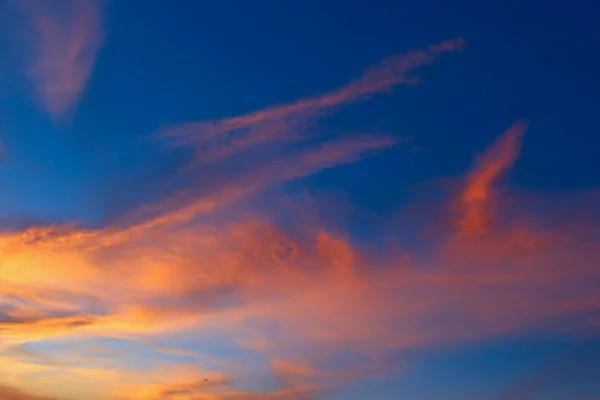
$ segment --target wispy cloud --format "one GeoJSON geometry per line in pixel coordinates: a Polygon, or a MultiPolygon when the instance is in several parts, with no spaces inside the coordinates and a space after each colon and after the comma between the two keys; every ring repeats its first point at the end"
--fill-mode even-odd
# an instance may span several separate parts
{"type": "Polygon", "coordinates": [[[288,181],[310,175],[322,170],[358,161],[371,153],[388,148],[396,144],[396,139],[391,136],[376,136],[357,135],[335,140],[305,150],[301,150],[285,156],[279,155],[268,161],[261,159],[257,165],[253,165],[236,175],[219,180],[217,185],[201,196],[191,196],[187,189],[165,202],[161,206],[167,208],[168,212],[160,212],[157,217],[144,220],[141,224],[132,227],[133,230],[166,224],[180,223],[194,219],[198,216],[212,212],[217,208],[231,203],[251,193],[288,181]]]}
{"type": "Polygon", "coordinates": [[[81,327],[92,323],[92,319],[81,316],[57,317],[20,319],[13,319],[0,322],[0,332],[3,338],[2,343],[3,345],[11,344],[11,337],[17,335],[19,343],[33,341],[50,336],[56,333],[60,333],[81,327]]]}
{"type": "Polygon", "coordinates": [[[28,72],[43,108],[55,118],[59,119],[68,116],[75,108],[88,81],[103,41],[102,14],[103,0],[66,0],[59,2],[49,2],[41,0],[14,0],[27,15],[31,25],[30,32],[31,61],[28,72]]]}
{"type": "Polygon", "coordinates": [[[195,196],[185,189],[165,202],[171,208],[176,204],[175,210],[144,222],[144,226],[189,220],[195,216],[213,211],[216,206],[229,203],[253,191],[311,174],[324,169],[353,162],[370,153],[390,147],[397,143],[398,139],[388,135],[360,134],[347,134],[317,145],[310,144],[311,135],[306,135],[305,129],[320,118],[333,112],[350,103],[367,99],[369,95],[390,89],[401,83],[414,83],[415,79],[406,75],[419,67],[435,62],[442,53],[462,50],[463,39],[456,39],[441,42],[430,46],[426,49],[413,51],[403,55],[392,56],[369,68],[358,78],[353,80],[343,87],[318,96],[283,105],[276,106],[252,113],[220,120],[204,121],[174,125],[159,130],[158,135],[177,146],[191,146],[197,152],[192,162],[195,169],[201,171],[196,181],[216,181],[220,187],[216,191],[213,187],[206,196],[195,196]],[[207,170],[216,171],[223,165],[239,160],[241,156],[251,154],[259,165],[245,165],[242,171],[232,176],[206,176],[201,173],[207,170]],[[305,149],[287,152],[285,146],[291,141],[304,144],[305,149]]]}
{"type": "Polygon", "coordinates": [[[275,141],[294,141],[299,139],[299,133],[317,119],[333,112],[340,106],[367,99],[369,95],[388,90],[399,84],[414,84],[417,78],[407,75],[412,71],[435,61],[442,53],[460,51],[463,47],[463,38],[437,43],[424,50],[419,50],[383,59],[379,64],[370,67],[358,78],[350,81],[347,85],[319,96],[305,99],[240,116],[218,120],[186,123],[164,128],[158,134],[169,138],[176,144],[194,145],[198,152],[197,162],[209,163],[251,147],[275,141]]]}
{"type": "Polygon", "coordinates": [[[461,195],[460,200],[464,213],[458,224],[467,234],[483,234],[489,229],[489,221],[493,199],[493,184],[503,173],[513,165],[519,155],[520,141],[526,129],[526,122],[519,121],[512,126],[488,148],[484,154],[477,158],[475,166],[467,178],[467,184],[461,195]]]}

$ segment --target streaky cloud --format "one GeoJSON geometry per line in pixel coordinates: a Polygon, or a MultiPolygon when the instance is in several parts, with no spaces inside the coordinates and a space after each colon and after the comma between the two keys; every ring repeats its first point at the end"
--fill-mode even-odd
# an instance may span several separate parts
{"type": "Polygon", "coordinates": [[[293,141],[298,140],[299,131],[311,125],[314,120],[331,113],[341,106],[367,99],[369,95],[388,90],[399,84],[413,84],[416,80],[407,74],[420,67],[435,62],[440,55],[447,52],[454,52],[463,49],[464,40],[460,38],[444,41],[430,46],[424,50],[412,51],[402,55],[395,55],[384,59],[377,64],[365,70],[361,76],[340,88],[318,96],[297,101],[293,103],[271,107],[263,110],[239,116],[217,120],[185,123],[164,128],[159,131],[159,135],[167,138],[176,145],[192,145],[197,149],[198,155],[196,161],[200,163],[210,163],[254,146],[275,141],[293,141]]]}
{"type": "Polygon", "coordinates": [[[262,161],[257,165],[220,184],[217,188],[201,196],[187,196],[185,190],[162,204],[163,208],[157,217],[146,219],[142,222],[131,226],[129,233],[159,225],[180,223],[189,221],[201,215],[207,214],[220,207],[238,200],[251,193],[288,181],[310,175],[325,169],[355,162],[370,154],[393,146],[397,141],[393,136],[377,136],[355,135],[350,137],[337,139],[305,150],[298,151],[290,155],[276,157],[268,162],[262,161]]]}
{"type": "Polygon", "coordinates": [[[132,230],[173,222],[178,223],[213,211],[216,207],[228,204],[253,192],[291,180],[303,177],[333,166],[351,163],[374,151],[390,147],[397,143],[398,139],[388,135],[375,135],[347,134],[318,145],[309,142],[311,138],[300,134],[302,130],[319,118],[334,111],[344,105],[367,98],[371,94],[389,89],[398,84],[415,82],[407,74],[418,67],[432,63],[443,53],[460,50],[463,46],[463,38],[444,41],[430,46],[426,49],[389,57],[366,70],[363,75],[341,88],[322,95],[288,104],[275,106],[252,113],[220,120],[181,124],[161,129],[158,135],[180,146],[189,146],[196,150],[192,171],[188,169],[182,172],[200,175],[195,180],[200,184],[192,190],[184,188],[157,205],[143,207],[128,214],[125,219],[145,220],[132,230]],[[212,176],[201,173],[210,168],[214,171],[239,159],[243,155],[252,157],[257,165],[251,165],[231,176],[212,176]],[[287,154],[285,146],[290,140],[300,143],[306,148],[287,154]],[[203,194],[197,194],[210,181],[214,187],[205,189],[203,194]],[[146,215],[159,214],[152,219],[146,215]],[[171,207],[172,212],[163,212],[171,207]]]}

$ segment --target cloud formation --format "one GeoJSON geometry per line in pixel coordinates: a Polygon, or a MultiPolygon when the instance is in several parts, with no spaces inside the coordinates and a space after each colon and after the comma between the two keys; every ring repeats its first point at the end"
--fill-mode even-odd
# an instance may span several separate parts
{"type": "Polygon", "coordinates": [[[59,2],[49,2],[41,0],[15,0],[17,4],[25,13],[30,24],[30,44],[32,51],[28,72],[43,108],[55,118],[59,119],[67,116],[74,110],[89,79],[104,38],[102,23],[103,0],[80,1],[76,0],[66,0],[59,2]]]}
{"type": "MultiPolygon", "coordinates": [[[[305,204],[300,217],[278,212],[286,197],[264,191],[316,172],[354,162],[398,143],[393,136],[353,134],[313,142],[296,136],[302,147],[257,149],[255,144],[285,144],[301,125],[333,109],[410,80],[405,73],[417,66],[432,62],[439,53],[459,49],[461,41],[452,41],[386,60],[343,88],[314,98],[229,119],[166,129],[164,135],[195,148],[198,172],[191,186],[174,196],[104,227],[85,229],[69,225],[0,231],[0,364],[0,381],[19,389],[3,389],[15,399],[29,399],[22,389],[61,398],[110,400],[311,399],[352,379],[396,374],[401,362],[387,358],[392,352],[462,344],[472,339],[543,329],[578,334],[598,330],[600,272],[595,262],[600,256],[598,223],[585,224],[575,216],[565,215],[567,227],[560,221],[538,219],[521,199],[499,195],[498,181],[517,159],[526,124],[517,121],[475,160],[473,167],[460,178],[458,195],[449,194],[431,208],[448,210],[449,215],[437,221],[435,241],[424,240],[425,254],[409,246],[400,254],[390,251],[377,257],[354,242],[352,233],[322,224],[312,203],[305,204]],[[254,156],[244,163],[231,165],[221,174],[222,164],[244,152],[254,156]],[[269,211],[246,205],[268,195],[269,211]]],[[[419,214],[414,229],[424,231],[433,209],[419,214]]]]}
{"type": "MultiPolygon", "coordinates": [[[[568,231],[562,227],[538,229],[535,222],[509,221],[499,225],[486,224],[486,235],[475,235],[452,223],[445,227],[447,234],[437,247],[430,249],[427,264],[439,266],[432,269],[418,264],[416,254],[388,258],[384,264],[371,260],[352,245],[348,238],[331,233],[317,224],[286,228],[275,221],[252,216],[232,220],[222,216],[216,223],[194,222],[196,214],[187,214],[163,224],[147,223],[128,228],[82,231],[66,227],[4,234],[0,242],[4,302],[12,307],[0,327],[3,347],[46,341],[89,341],[104,337],[136,342],[158,337],[176,344],[180,335],[192,335],[205,342],[201,347],[225,343],[272,360],[263,374],[278,378],[279,383],[272,393],[253,393],[256,398],[300,398],[338,385],[349,379],[394,371],[383,368],[382,357],[391,350],[420,348],[462,342],[473,338],[544,328],[575,332],[594,329],[593,317],[600,309],[595,283],[600,282],[600,273],[595,266],[599,231],[574,224],[568,231]],[[356,352],[361,355],[354,362],[334,363],[331,359],[356,352]],[[555,322],[567,317],[577,319],[567,326],[555,322]]],[[[237,367],[219,365],[213,355],[204,362],[217,366],[212,373],[189,370],[187,376],[153,381],[159,370],[129,371],[140,393],[130,398],[202,398],[217,399],[254,398],[236,388],[237,383],[254,378],[241,360],[237,367]]],[[[464,179],[465,189],[447,203],[461,202],[474,187],[487,194],[498,173],[514,162],[518,137],[524,133],[513,126],[480,156],[464,179]]],[[[131,389],[123,379],[124,366],[111,366],[96,371],[77,364],[70,367],[71,374],[93,378],[90,388],[106,385],[116,390],[113,399],[131,389]]],[[[477,196],[476,208],[491,213],[512,203],[500,204],[499,197],[477,196]],[[495,208],[486,207],[493,198],[495,208]]],[[[466,208],[457,211],[456,220],[472,217],[469,201],[466,208]]],[[[23,366],[14,373],[23,379],[31,374],[31,368],[23,366]]],[[[218,213],[212,206],[207,212],[218,213]]]]}

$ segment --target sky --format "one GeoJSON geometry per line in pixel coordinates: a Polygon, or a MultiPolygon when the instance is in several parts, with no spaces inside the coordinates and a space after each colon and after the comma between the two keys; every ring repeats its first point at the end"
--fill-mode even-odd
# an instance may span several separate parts
{"type": "Polygon", "coordinates": [[[429,0],[177,1],[141,0],[0,0],[0,400],[600,400],[600,197],[600,30],[596,21],[600,6],[591,0],[569,2],[429,0]]]}

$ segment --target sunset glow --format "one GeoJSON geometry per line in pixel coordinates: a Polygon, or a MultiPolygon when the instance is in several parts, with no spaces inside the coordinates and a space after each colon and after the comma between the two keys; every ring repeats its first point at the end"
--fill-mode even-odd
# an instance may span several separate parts
{"type": "Polygon", "coordinates": [[[573,30],[563,42],[539,40],[553,20],[584,17],[551,9],[524,24],[512,11],[535,12],[519,2],[494,11],[457,2],[455,11],[442,12],[439,5],[381,1],[267,2],[224,1],[222,5],[191,1],[7,0],[1,4],[3,30],[0,97],[0,400],[267,400],[271,399],[600,400],[600,143],[597,138],[599,85],[577,86],[581,76],[597,79],[594,68],[578,70],[580,62],[600,66],[598,56],[585,58],[594,45],[573,30]],[[577,40],[580,56],[560,56],[577,40]],[[546,44],[564,65],[544,58],[546,44]],[[561,69],[560,80],[548,77],[561,69]]]}

